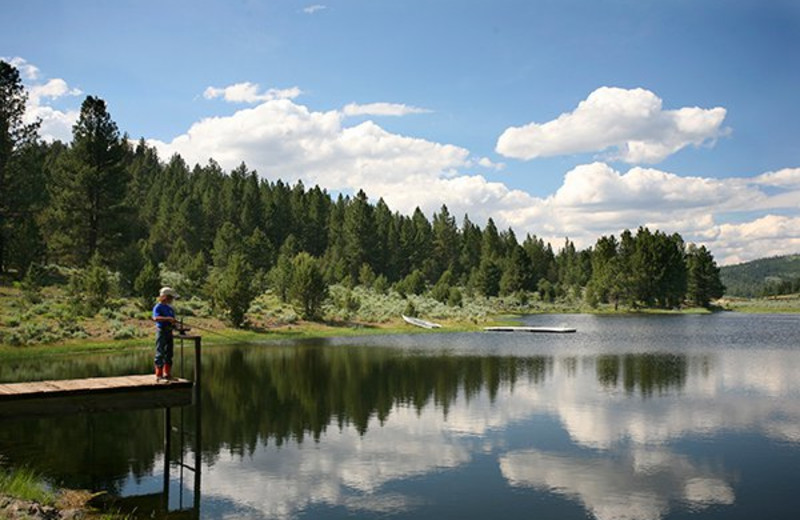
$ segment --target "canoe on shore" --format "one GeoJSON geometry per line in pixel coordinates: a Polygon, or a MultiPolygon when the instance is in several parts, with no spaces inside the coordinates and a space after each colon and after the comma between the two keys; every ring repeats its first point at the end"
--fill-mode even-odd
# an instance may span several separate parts
{"type": "Polygon", "coordinates": [[[536,327],[514,326],[499,326],[495,327],[485,327],[484,330],[488,332],[521,332],[544,333],[572,333],[576,332],[576,328],[560,327],[536,327]]]}
{"type": "Polygon", "coordinates": [[[404,321],[409,324],[428,329],[441,328],[440,324],[428,321],[413,317],[410,317],[405,315],[401,315],[404,321]]]}

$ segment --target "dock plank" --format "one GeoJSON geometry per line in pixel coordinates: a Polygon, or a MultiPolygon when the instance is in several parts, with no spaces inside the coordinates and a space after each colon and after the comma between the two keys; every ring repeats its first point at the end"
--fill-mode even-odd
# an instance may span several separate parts
{"type": "Polygon", "coordinates": [[[158,382],[153,374],[126,376],[0,384],[0,417],[7,418],[135,409],[158,408],[189,405],[192,401],[193,382],[185,379],[158,382]]]}

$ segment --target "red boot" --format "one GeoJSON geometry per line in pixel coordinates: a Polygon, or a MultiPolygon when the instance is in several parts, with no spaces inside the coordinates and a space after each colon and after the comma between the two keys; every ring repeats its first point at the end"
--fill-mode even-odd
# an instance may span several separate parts
{"type": "Polygon", "coordinates": [[[171,371],[172,365],[170,364],[165,364],[164,366],[163,373],[163,377],[168,380],[172,379],[171,375],[171,371]]]}
{"type": "Polygon", "coordinates": [[[155,375],[157,380],[160,379],[162,379],[164,374],[163,367],[159,366],[155,366],[155,375]]]}

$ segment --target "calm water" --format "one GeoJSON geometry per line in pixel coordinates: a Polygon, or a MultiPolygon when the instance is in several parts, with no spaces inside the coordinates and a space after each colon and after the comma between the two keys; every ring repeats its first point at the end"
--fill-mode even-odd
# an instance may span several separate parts
{"type": "MultiPolygon", "coordinates": [[[[579,330],[574,334],[487,333],[397,336],[213,348],[203,353],[201,518],[472,518],[723,519],[797,518],[800,498],[800,316],[751,316],[726,313],[704,316],[605,317],[589,316],[535,316],[522,321],[529,325],[570,325],[579,330]]],[[[138,512],[149,517],[163,495],[163,411],[146,411],[0,423],[0,464],[34,466],[56,484],[105,490],[138,502],[138,512]]],[[[0,380],[121,374],[144,370],[150,358],[139,354],[75,360],[58,365],[0,367],[0,380]]],[[[169,482],[170,510],[193,505],[193,484],[190,472],[182,483],[174,463],[169,482]]],[[[185,408],[185,424],[192,425],[197,409],[185,408]]],[[[192,463],[191,441],[186,442],[186,461],[192,463]]]]}

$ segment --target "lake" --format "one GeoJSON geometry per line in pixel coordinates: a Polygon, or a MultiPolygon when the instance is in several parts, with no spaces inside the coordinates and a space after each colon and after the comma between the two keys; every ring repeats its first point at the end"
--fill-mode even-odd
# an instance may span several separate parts
{"type": "MultiPolygon", "coordinates": [[[[551,315],[523,317],[520,325],[575,327],[575,334],[487,333],[417,334],[242,345],[206,348],[203,355],[201,492],[198,500],[200,518],[313,519],[363,518],[468,519],[502,518],[613,519],[795,519],[800,505],[800,316],[719,313],[711,315],[611,316],[551,315]]],[[[142,517],[163,517],[164,473],[163,410],[8,421],[0,425],[0,464],[32,466],[56,485],[106,491],[128,499],[142,517]]],[[[24,363],[0,368],[0,381],[124,374],[148,370],[150,353],[139,352],[108,356],[80,357],[49,364],[24,363]]],[[[193,506],[193,474],[172,463],[168,485],[170,511],[193,506]]],[[[173,425],[193,425],[198,409],[173,410],[173,425]]],[[[193,463],[191,437],[183,445],[186,463],[193,463]]],[[[172,461],[180,459],[181,445],[174,441],[172,461]]]]}

